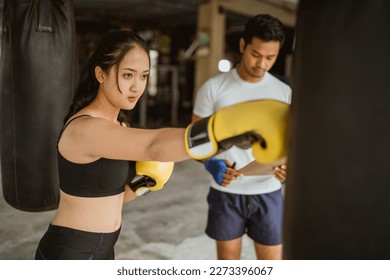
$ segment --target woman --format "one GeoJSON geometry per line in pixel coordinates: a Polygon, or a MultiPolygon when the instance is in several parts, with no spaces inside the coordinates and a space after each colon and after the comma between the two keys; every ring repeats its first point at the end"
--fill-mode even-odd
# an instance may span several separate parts
{"type": "Polygon", "coordinates": [[[135,161],[181,161],[189,158],[184,145],[184,129],[176,128],[167,128],[148,130],[125,127],[125,120],[120,117],[121,110],[132,110],[143,93],[147,84],[150,68],[149,51],[144,41],[135,33],[124,31],[113,31],[105,35],[89,60],[87,76],[80,83],[68,114],[65,119],[65,125],[59,136],[57,147],[60,184],[61,189],[59,207],[47,231],[41,240],[36,251],[35,259],[114,259],[114,246],[120,233],[122,205],[136,197],[127,184],[135,177],[135,161]]]}

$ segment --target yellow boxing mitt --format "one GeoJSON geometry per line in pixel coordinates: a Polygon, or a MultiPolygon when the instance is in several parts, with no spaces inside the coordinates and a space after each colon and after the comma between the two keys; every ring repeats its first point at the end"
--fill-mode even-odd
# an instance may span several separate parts
{"type": "Polygon", "coordinates": [[[238,147],[246,149],[252,147],[252,152],[256,161],[265,164],[270,164],[279,160],[287,155],[287,133],[289,110],[289,104],[275,100],[265,99],[260,100],[245,102],[222,108],[217,112],[209,117],[200,120],[191,124],[186,128],[185,139],[186,150],[192,159],[201,160],[207,159],[218,153],[228,149],[234,145],[238,147]]]}
{"type": "Polygon", "coordinates": [[[137,196],[144,196],[151,191],[157,191],[163,188],[171,176],[174,166],[173,162],[144,161],[143,161],[137,161],[135,167],[136,175],[130,184],[130,187],[134,192],[137,196]]]}

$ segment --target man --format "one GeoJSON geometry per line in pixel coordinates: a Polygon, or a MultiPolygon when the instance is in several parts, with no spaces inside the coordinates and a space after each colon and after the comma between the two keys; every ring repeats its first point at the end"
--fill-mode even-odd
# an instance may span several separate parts
{"type": "MultiPolygon", "coordinates": [[[[209,211],[206,232],[208,236],[216,240],[218,259],[240,259],[242,238],[245,233],[254,241],[257,259],[282,259],[282,228],[283,199],[281,191],[281,175],[277,179],[274,175],[274,166],[266,166],[255,162],[250,149],[240,149],[234,146],[225,152],[205,162],[205,166],[214,178],[211,182],[211,187],[208,195],[209,211]]],[[[206,81],[197,94],[193,111],[192,121],[196,121],[212,114],[223,107],[242,102],[261,99],[272,99],[290,103],[291,97],[291,88],[268,72],[274,64],[285,39],[284,28],[279,20],[267,14],[260,14],[248,20],[243,36],[238,43],[242,55],[240,64],[229,72],[220,74],[206,81]]],[[[285,168],[284,162],[280,162],[276,172],[284,172],[285,168]]]]}

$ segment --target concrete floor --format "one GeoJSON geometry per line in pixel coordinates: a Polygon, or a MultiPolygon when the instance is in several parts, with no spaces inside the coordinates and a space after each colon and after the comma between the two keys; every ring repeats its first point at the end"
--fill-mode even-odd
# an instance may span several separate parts
{"type": "MultiPolygon", "coordinates": [[[[208,191],[208,176],[202,165],[192,160],[176,163],[171,179],[162,191],[151,193],[144,197],[124,205],[122,231],[116,246],[116,258],[120,260],[136,259],[141,260],[201,260],[216,259],[215,242],[205,235],[204,230],[207,217],[207,205],[206,198],[208,191]]],[[[33,260],[37,244],[54,215],[54,211],[31,213],[14,209],[5,202],[0,187],[0,260],[33,260]]],[[[242,259],[255,259],[253,244],[249,238],[245,236],[243,246],[242,259]]]]}

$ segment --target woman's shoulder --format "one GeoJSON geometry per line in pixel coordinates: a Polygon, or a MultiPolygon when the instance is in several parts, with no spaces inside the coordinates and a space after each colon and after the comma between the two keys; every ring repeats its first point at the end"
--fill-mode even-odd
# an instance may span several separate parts
{"type": "Polygon", "coordinates": [[[67,156],[75,162],[89,162],[97,159],[101,157],[105,157],[110,158],[108,151],[114,146],[116,146],[117,140],[123,138],[123,133],[120,131],[126,128],[106,119],[95,116],[90,116],[80,117],[83,115],[76,115],[70,119],[71,121],[62,135],[60,139],[58,149],[59,147],[60,152],[67,156]]]}
{"type": "Polygon", "coordinates": [[[79,139],[94,139],[107,133],[107,130],[113,127],[119,127],[118,125],[104,118],[92,115],[93,114],[78,114],[73,116],[72,116],[66,124],[66,130],[64,129],[70,137],[76,140],[79,139]]]}

